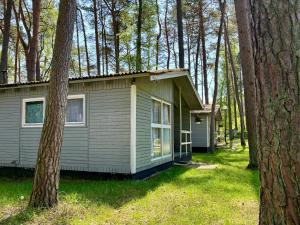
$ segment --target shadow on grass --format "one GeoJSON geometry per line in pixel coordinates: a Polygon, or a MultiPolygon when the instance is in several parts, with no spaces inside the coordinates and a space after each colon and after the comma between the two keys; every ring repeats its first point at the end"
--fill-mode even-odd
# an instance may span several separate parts
{"type": "Polygon", "coordinates": [[[21,224],[25,223],[31,220],[34,215],[38,215],[44,210],[38,209],[34,209],[29,207],[26,207],[19,209],[18,212],[17,212],[10,216],[4,218],[0,220],[0,224],[6,225],[10,225],[21,224]]]}

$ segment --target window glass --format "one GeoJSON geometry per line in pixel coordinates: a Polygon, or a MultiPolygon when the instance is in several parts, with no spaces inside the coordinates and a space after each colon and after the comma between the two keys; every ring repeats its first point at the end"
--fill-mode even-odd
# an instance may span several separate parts
{"type": "Polygon", "coordinates": [[[170,124],[170,106],[166,104],[163,104],[163,124],[168,125],[170,124]]]}
{"type": "Polygon", "coordinates": [[[83,122],[84,118],[83,113],[84,113],[83,104],[83,98],[80,98],[76,99],[68,99],[67,105],[66,116],[66,122],[70,123],[74,122],[73,123],[83,122]]]}
{"type": "Polygon", "coordinates": [[[28,124],[34,124],[43,123],[43,117],[44,119],[43,112],[44,114],[43,105],[43,101],[34,101],[30,102],[26,102],[26,106],[25,113],[26,113],[25,118],[25,123],[28,124]]]}
{"type": "Polygon", "coordinates": [[[170,130],[168,127],[167,129],[163,129],[163,155],[167,155],[171,153],[171,145],[170,130]]]}
{"type": "Polygon", "coordinates": [[[160,124],[161,122],[161,103],[155,100],[152,100],[152,123],[160,124]]]}
{"type": "Polygon", "coordinates": [[[161,129],[159,128],[152,128],[152,147],[153,145],[152,156],[153,158],[158,157],[162,156],[161,155],[161,129]]]}

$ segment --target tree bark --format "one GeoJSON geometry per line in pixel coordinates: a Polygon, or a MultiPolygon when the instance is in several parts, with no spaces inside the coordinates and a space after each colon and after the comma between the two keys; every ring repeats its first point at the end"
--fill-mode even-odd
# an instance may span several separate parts
{"type": "Polygon", "coordinates": [[[85,26],[82,12],[80,8],[77,8],[78,12],[79,10],[81,21],[83,31],[84,41],[85,46],[85,50],[87,65],[87,72],[89,77],[90,75],[90,63],[88,49],[87,40],[85,26]]]}
{"type": "Polygon", "coordinates": [[[199,3],[200,9],[199,7],[200,17],[200,26],[199,26],[201,38],[202,56],[202,64],[203,80],[204,86],[205,100],[205,104],[209,104],[209,100],[208,85],[207,65],[206,47],[206,43],[205,36],[206,38],[205,28],[205,24],[203,10],[203,0],[200,0],[200,5],[199,3]]]}
{"type": "Polygon", "coordinates": [[[98,17],[97,10],[98,12],[97,5],[97,1],[95,0],[93,0],[93,4],[94,10],[93,8],[94,20],[94,25],[95,37],[96,53],[96,57],[97,71],[97,75],[101,75],[101,66],[100,58],[101,60],[100,51],[99,39],[98,22],[98,17]]]}
{"type": "Polygon", "coordinates": [[[184,47],[183,34],[183,30],[182,13],[182,1],[180,0],[176,0],[177,18],[178,36],[178,40],[179,58],[179,68],[184,68],[185,64],[184,59],[184,47]]]}
{"type": "Polygon", "coordinates": [[[227,41],[226,36],[226,28],[224,31],[224,39],[225,59],[225,74],[226,78],[227,96],[227,107],[228,113],[229,131],[229,136],[230,144],[231,144],[234,137],[233,138],[232,122],[232,118],[231,101],[231,97],[230,80],[229,72],[228,57],[227,41]]]}
{"type": "Polygon", "coordinates": [[[78,18],[77,12],[79,11],[76,11],[76,34],[77,48],[78,62],[79,76],[82,77],[81,62],[81,55],[80,46],[79,33],[78,18]]]}
{"type": "Polygon", "coordinates": [[[299,52],[300,48],[299,35],[300,25],[299,20],[300,10],[298,1],[290,1],[280,0],[276,1],[258,0],[254,0],[251,6],[253,39],[255,75],[257,83],[256,90],[258,145],[257,147],[261,186],[260,193],[260,207],[259,224],[279,224],[296,225],[300,224],[300,135],[300,84],[299,73],[300,69],[299,58],[299,52]]]}
{"type": "Polygon", "coordinates": [[[143,3],[142,0],[138,0],[138,11],[137,28],[137,32],[136,49],[137,49],[136,56],[136,71],[141,71],[142,67],[141,49],[141,38],[142,20],[142,16],[143,10],[142,12],[143,7],[143,3]]]}
{"type": "Polygon", "coordinates": [[[258,164],[257,159],[257,135],[256,112],[256,96],[255,75],[253,54],[252,45],[250,25],[249,14],[250,8],[248,0],[235,0],[235,5],[236,13],[236,17],[238,26],[238,30],[240,53],[240,60],[241,58],[243,80],[245,95],[245,104],[246,122],[248,134],[249,156],[249,163],[248,168],[256,168],[258,164]]]}
{"type": "Polygon", "coordinates": [[[156,70],[158,70],[159,58],[159,49],[160,45],[159,44],[161,36],[161,24],[160,20],[159,7],[158,0],[156,0],[156,11],[157,15],[158,29],[159,29],[158,32],[156,40],[156,70]]]}
{"type": "Polygon", "coordinates": [[[65,116],[65,111],[67,102],[68,88],[68,74],[70,65],[72,42],[76,12],[76,0],[61,0],[60,2],[55,41],[52,66],[48,91],[45,119],[38,151],[37,163],[29,205],[33,207],[43,207],[48,208],[54,206],[58,201],[58,191],[60,171],[60,156],[63,140],[63,136],[65,116]]]}
{"type": "Polygon", "coordinates": [[[236,100],[239,112],[240,118],[241,133],[240,135],[241,145],[244,146],[246,145],[245,141],[244,132],[245,127],[244,122],[244,112],[240,97],[239,92],[238,84],[237,80],[237,76],[234,62],[232,53],[231,46],[228,33],[227,25],[225,22],[224,27],[226,35],[228,50],[231,67],[232,71],[234,88],[235,96],[235,100],[236,100]]]}
{"type": "Polygon", "coordinates": [[[6,4],[6,8],[4,18],[4,28],[2,42],[1,60],[0,63],[0,84],[7,83],[8,81],[8,70],[7,66],[8,58],[8,51],[10,34],[11,18],[11,13],[13,4],[13,0],[7,0],[6,4]]]}
{"type": "Polygon", "coordinates": [[[197,41],[195,61],[195,86],[197,91],[198,89],[198,63],[200,51],[201,39],[201,26],[202,22],[201,17],[202,11],[201,13],[202,9],[202,0],[200,0],[199,3],[199,25],[197,37],[197,41]]]}
{"type": "Polygon", "coordinates": [[[222,4],[221,0],[219,0],[220,9],[221,13],[220,24],[218,32],[217,46],[216,51],[215,65],[214,72],[214,79],[215,83],[212,107],[211,112],[210,132],[210,152],[214,152],[215,150],[215,110],[217,97],[218,91],[218,75],[219,57],[221,40],[223,29],[224,18],[225,6],[226,2],[224,1],[222,4]]]}
{"type": "Polygon", "coordinates": [[[168,26],[168,20],[167,22],[168,14],[169,0],[166,0],[165,14],[164,23],[165,30],[165,34],[167,49],[167,69],[169,69],[170,65],[171,50],[170,49],[169,35],[168,26]]]}

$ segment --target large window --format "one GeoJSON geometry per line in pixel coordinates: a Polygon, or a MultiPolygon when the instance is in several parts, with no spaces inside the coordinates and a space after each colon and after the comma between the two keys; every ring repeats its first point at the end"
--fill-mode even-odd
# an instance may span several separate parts
{"type": "Polygon", "coordinates": [[[68,99],[66,113],[66,125],[71,126],[85,125],[85,96],[83,95],[71,95],[67,97],[69,98],[68,99]]]}
{"type": "Polygon", "coordinates": [[[29,99],[23,99],[22,119],[22,123],[23,127],[40,127],[43,125],[45,106],[45,99],[43,98],[33,98],[29,99]]]}
{"type": "MultiPolygon", "coordinates": [[[[32,98],[30,99],[23,99],[22,120],[22,127],[42,127],[43,125],[45,109],[45,98],[32,98]]],[[[67,106],[66,110],[65,121],[66,126],[85,126],[85,95],[72,95],[68,96],[67,106]]]]}
{"type": "Polygon", "coordinates": [[[152,157],[153,159],[158,158],[172,154],[171,153],[171,105],[163,101],[156,99],[152,98],[152,121],[151,125],[152,133],[152,157]]]}

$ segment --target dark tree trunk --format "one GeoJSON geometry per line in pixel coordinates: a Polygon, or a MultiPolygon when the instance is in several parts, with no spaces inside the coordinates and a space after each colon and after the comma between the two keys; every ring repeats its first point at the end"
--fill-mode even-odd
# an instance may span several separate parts
{"type": "Polygon", "coordinates": [[[180,0],[176,0],[177,18],[178,36],[178,40],[179,58],[179,68],[184,68],[185,64],[184,59],[184,47],[183,34],[183,30],[182,13],[182,1],[180,0]]]}
{"type": "Polygon", "coordinates": [[[291,1],[279,0],[277,1],[257,0],[252,2],[253,38],[255,74],[257,81],[256,91],[257,103],[258,158],[261,184],[260,195],[260,207],[259,224],[279,224],[296,225],[300,224],[300,135],[300,84],[299,73],[300,69],[299,58],[299,51],[300,47],[299,36],[300,25],[299,20],[300,10],[298,1],[291,1]]]}
{"type": "Polygon", "coordinates": [[[215,82],[214,89],[213,100],[211,112],[210,131],[210,152],[214,152],[215,148],[215,110],[217,97],[218,91],[218,75],[219,57],[221,40],[223,29],[224,18],[225,4],[225,0],[222,4],[221,0],[219,0],[220,9],[221,13],[220,24],[218,32],[217,46],[216,53],[215,63],[214,74],[214,78],[215,82]]]}
{"type": "Polygon", "coordinates": [[[231,101],[231,95],[230,80],[229,73],[228,56],[227,44],[226,33],[226,28],[224,34],[224,38],[225,58],[225,74],[226,78],[227,96],[228,117],[229,127],[229,136],[230,144],[231,144],[234,137],[233,138],[232,122],[232,118],[231,101]]]}
{"type": "Polygon", "coordinates": [[[61,0],[60,2],[55,41],[49,87],[48,88],[48,92],[44,124],[41,137],[38,153],[37,162],[31,195],[29,205],[33,207],[43,207],[48,208],[54,206],[58,201],[58,192],[60,172],[60,156],[63,140],[63,136],[65,116],[65,111],[67,102],[68,88],[68,77],[71,55],[72,42],[76,12],[76,0],[61,0]]]}
{"type": "Polygon", "coordinates": [[[258,164],[257,159],[257,127],[255,117],[256,119],[256,98],[255,75],[253,53],[252,47],[249,14],[250,9],[248,0],[235,0],[235,6],[237,13],[236,15],[238,27],[239,40],[240,54],[241,61],[243,74],[243,80],[245,95],[245,105],[246,121],[248,134],[249,156],[249,168],[256,168],[258,164]]]}
{"type": "Polygon", "coordinates": [[[201,39],[201,27],[202,23],[201,18],[202,14],[201,10],[202,12],[202,0],[200,0],[199,3],[199,25],[197,37],[197,45],[196,49],[195,64],[195,86],[197,91],[198,89],[198,63],[200,51],[201,39]]]}
{"type": "Polygon", "coordinates": [[[169,69],[170,63],[171,52],[170,48],[169,35],[168,24],[167,17],[168,19],[168,14],[169,0],[166,0],[165,15],[164,20],[165,34],[167,49],[167,69],[169,69]]]}
{"type": "Polygon", "coordinates": [[[141,49],[141,39],[142,21],[142,16],[143,10],[142,12],[143,7],[143,3],[142,0],[138,0],[138,11],[137,28],[137,32],[136,49],[137,49],[136,56],[136,71],[141,71],[142,67],[141,49]]]}
{"type": "Polygon", "coordinates": [[[246,145],[245,141],[244,132],[245,127],[244,122],[244,112],[239,93],[239,91],[237,77],[235,66],[233,59],[232,51],[231,50],[231,46],[230,42],[227,27],[227,25],[226,22],[224,27],[225,29],[227,43],[229,56],[231,67],[232,71],[234,88],[235,96],[235,100],[236,100],[239,112],[240,118],[241,133],[240,136],[241,141],[241,145],[244,146],[246,145]]]}
{"type": "Polygon", "coordinates": [[[6,8],[4,18],[4,28],[2,42],[1,60],[0,63],[0,84],[3,83],[7,83],[8,81],[7,63],[8,61],[8,51],[10,34],[11,14],[13,4],[13,0],[7,0],[6,4],[6,8]]]}
{"type": "Polygon", "coordinates": [[[76,34],[77,48],[78,62],[79,76],[82,77],[81,62],[81,54],[80,47],[79,32],[78,19],[77,10],[76,15],[76,34]]]}
{"type": "Polygon", "coordinates": [[[238,130],[237,119],[237,115],[236,102],[235,98],[234,97],[234,116],[235,130],[238,130]]]}
{"type": "Polygon", "coordinates": [[[203,0],[201,0],[199,5],[200,21],[199,27],[200,31],[201,38],[202,54],[202,64],[203,80],[204,86],[205,100],[205,104],[209,104],[209,100],[208,85],[207,65],[206,47],[206,43],[205,36],[206,38],[205,28],[205,24],[203,10],[203,0]]]}
{"type": "Polygon", "coordinates": [[[159,13],[159,7],[158,0],[156,0],[156,7],[157,17],[158,27],[159,29],[156,41],[156,70],[158,70],[159,58],[159,48],[161,33],[161,25],[159,13]]]}
{"type": "Polygon", "coordinates": [[[82,12],[80,8],[77,8],[78,12],[79,10],[81,21],[83,33],[84,38],[85,50],[87,65],[87,71],[89,77],[90,75],[90,65],[89,56],[88,49],[87,40],[85,26],[82,12]]]}
{"type": "Polygon", "coordinates": [[[93,8],[94,20],[94,26],[95,36],[96,52],[96,57],[97,71],[97,75],[101,75],[101,66],[100,57],[101,59],[100,52],[99,39],[98,22],[98,17],[97,10],[98,12],[97,5],[97,1],[95,0],[93,0],[93,4],[94,10],[93,8]]]}
{"type": "Polygon", "coordinates": [[[33,17],[32,24],[33,28],[32,32],[32,36],[29,42],[29,47],[26,59],[26,65],[27,71],[28,81],[35,81],[36,79],[36,67],[38,51],[39,35],[40,12],[41,2],[40,0],[39,0],[33,0],[33,17]]]}

